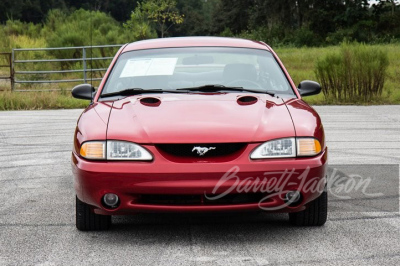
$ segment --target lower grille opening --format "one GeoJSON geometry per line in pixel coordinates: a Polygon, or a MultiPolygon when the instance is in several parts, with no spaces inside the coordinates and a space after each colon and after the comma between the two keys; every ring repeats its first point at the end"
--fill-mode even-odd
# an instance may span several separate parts
{"type": "MultiPolygon", "coordinates": [[[[138,203],[153,205],[183,205],[190,206],[213,205],[228,205],[258,203],[266,195],[262,193],[244,193],[242,194],[229,194],[217,199],[207,199],[204,195],[166,195],[144,194],[139,196],[138,203]]],[[[217,197],[215,195],[207,195],[211,198],[217,197]]]]}

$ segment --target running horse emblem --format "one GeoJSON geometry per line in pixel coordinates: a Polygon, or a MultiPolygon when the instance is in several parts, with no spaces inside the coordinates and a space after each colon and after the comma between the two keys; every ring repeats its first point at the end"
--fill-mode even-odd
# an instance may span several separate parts
{"type": "Polygon", "coordinates": [[[208,147],[210,148],[205,147],[195,146],[192,150],[192,152],[197,151],[197,153],[200,157],[201,156],[205,155],[208,151],[217,149],[214,147],[208,147]]]}

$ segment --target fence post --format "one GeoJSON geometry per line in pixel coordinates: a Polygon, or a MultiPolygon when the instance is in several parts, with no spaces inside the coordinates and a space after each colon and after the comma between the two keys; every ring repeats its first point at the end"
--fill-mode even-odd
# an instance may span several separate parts
{"type": "Polygon", "coordinates": [[[87,83],[87,74],[86,70],[87,72],[86,59],[86,50],[84,46],[83,49],[83,64],[84,78],[83,76],[84,80],[84,83],[87,83]]]}
{"type": "Polygon", "coordinates": [[[14,91],[15,87],[15,75],[14,66],[15,56],[15,52],[13,48],[12,51],[10,61],[10,75],[11,87],[11,91],[14,91]]]}

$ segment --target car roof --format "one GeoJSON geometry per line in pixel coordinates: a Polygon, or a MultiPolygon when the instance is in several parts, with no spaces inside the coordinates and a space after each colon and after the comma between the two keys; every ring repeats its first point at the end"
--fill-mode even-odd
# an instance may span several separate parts
{"type": "Polygon", "coordinates": [[[243,39],[236,38],[216,37],[176,37],[172,38],[168,38],[152,39],[134,42],[127,45],[122,52],[137,50],[150,49],[180,47],[200,47],[204,46],[217,47],[235,47],[248,48],[269,50],[265,44],[261,42],[243,39]]]}

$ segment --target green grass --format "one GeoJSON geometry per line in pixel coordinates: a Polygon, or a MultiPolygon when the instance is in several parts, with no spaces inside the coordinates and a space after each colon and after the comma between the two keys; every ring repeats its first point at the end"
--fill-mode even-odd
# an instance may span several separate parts
{"type": "Polygon", "coordinates": [[[66,93],[54,92],[14,92],[4,91],[0,93],[0,111],[9,110],[31,110],[54,109],[66,109],[83,108],[88,107],[89,101],[80,100],[72,98],[73,97],[65,94],[66,93]]]}
{"type": "MultiPolygon", "coordinates": [[[[387,45],[375,45],[388,51],[389,64],[386,81],[384,87],[383,92],[381,97],[372,99],[368,102],[356,101],[347,102],[337,101],[330,99],[325,99],[324,95],[320,94],[320,95],[306,97],[305,99],[309,104],[320,105],[327,104],[352,105],[387,104],[400,104],[400,46],[392,43],[387,45]]],[[[278,48],[275,50],[285,66],[295,83],[297,84],[306,79],[318,81],[314,71],[317,60],[325,56],[329,53],[335,51],[339,51],[340,46],[335,46],[331,47],[311,48],[278,48]]]]}

